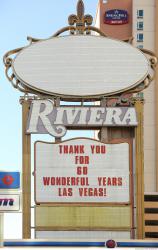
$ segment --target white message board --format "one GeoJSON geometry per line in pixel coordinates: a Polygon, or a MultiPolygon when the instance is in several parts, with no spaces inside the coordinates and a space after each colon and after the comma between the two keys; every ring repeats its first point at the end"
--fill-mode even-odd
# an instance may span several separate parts
{"type": "Polygon", "coordinates": [[[35,143],[35,199],[36,203],[104,203],[109,202],[128,203],[130,199],[129,177],[130,165],[129,143],[111,144],[105,144],[95,140],[84,138],[79,138],[63,142],[59,144],[49,143],[39,141],[35,143]]]}
{"type": "Polygon", "coordinates": [[[130,234],[132,234],[128,231],[35,231],[36,239],[53,239],[57,241],[69,240],[72,241],[90,241],[94,242],[95,241],[105,241],[105,239],[130,239],[130,234]]]}

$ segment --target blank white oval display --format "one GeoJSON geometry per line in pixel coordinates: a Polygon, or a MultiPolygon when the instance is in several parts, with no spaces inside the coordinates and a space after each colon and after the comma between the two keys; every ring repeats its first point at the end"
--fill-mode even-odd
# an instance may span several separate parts
{"type": "Polygon", "coordinates": [[[84,97],[91,98],[104,96],[109,96],[115,93],[121,93],[136,86],[144,80],[148,74],[150,65],[148,60],[142,52],[129,44],[116,40],[98,36],[71,35],[69,36],[53,38],[46,40],[34,43],[22,50],[15,58],[12,65],[15,76],[28,88],[43,93],[59,96],[63,98],[80,98],[84,97]]]}

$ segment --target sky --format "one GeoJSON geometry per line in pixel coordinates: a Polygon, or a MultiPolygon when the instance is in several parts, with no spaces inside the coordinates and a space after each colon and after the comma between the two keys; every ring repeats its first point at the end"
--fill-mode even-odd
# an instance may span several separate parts
{"type": "MultiPolygon", "coordinates": [[[[0,166],[1,170],[16,170],[21,168],[21,149],[22,143],[21,132],[22,126],[21,115],[21,106],[19,103],[19,97],[23,95],[23,94],[13,88],[7,79],[4,72],[4,67],[2,59],[4,54],[8,51],[16,48],[28,45],[27,36],[44,39],[49,37],[62,27],[67,26],[67,19],[70,14],[76,13],[76,6],[77,0],[6,0],[0,0],[0,21],[1,25],[0,54],[1,59],[0,62],[0,108],[1,106],[0,141],[1,149],[0,166]]],[[[85,12],[95,17],[95,14],[98,0],[85,0],[85,12]]]]}
{"type": "MultiPolygon", "coordinates": [[[[0,98],[0,114],[0,170],[3,171],[22,171],[22,117],[21,106],[19,102],[19,98],[24,95],[13,88],[7,79],[4,72],[3,57],[6,52],[10,50],[28,45],[27,36],[44,39],[49,37],[55,33],[58,30],[68,24],[67,19],[70,14],[76,14],[76,8],[77,0],[6,0],[0,0],[0,33],[1,31],[0,40],[0,98]]],[[[21,238],[21,214],[5,214],[4,219],[4,238],[21,238]],[[10,222],[12,222],[12,226],[10,226],[10,222]]],[[[95,18],[96,9],[98,0],[84,0],[85,6],[85,14],[91,14],[95,18]]],[[[42,136],[32,136],[32,147],[34,141],[37,140],[42,139],[46,141],[53,141],[54,139],[49,136],[42,136]]],[[[88,132],[76,133],[78,132],[67,133],[67,137],[86,136],[88,132]]],[[[32,169],[33,167],[33,159],[32,161],[32,169]]]]}

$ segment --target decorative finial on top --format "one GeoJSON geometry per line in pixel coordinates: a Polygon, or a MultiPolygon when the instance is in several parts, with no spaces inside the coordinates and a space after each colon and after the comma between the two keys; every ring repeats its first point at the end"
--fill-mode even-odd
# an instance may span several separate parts
{"type": "MultiPolygon", "coordinates": [[[[82,0],[78,0],[77,7],[77,15],[71,14],[73,15],[70,15],[68,19],[69,25],[73,26],[74,25],[76,24],[77,33],[80,34],[84,34],[85,28],[91,25],[93,21],[93,17],[90,15],[84,15],[85,10],[84,8],[84,4],[82,0]]],[[[86,29],[87,34],[91,32],[86,29]]],[[[71,33],[74,34],[73,30],[71,30],[71,33]]]]}
{"type": "Polygon", "coordinates": [[[82,19],[84,16],[85,9],[84,8],[84,4],[82,0],[79,0],[77,4],[77,15],[79,19],[82,19]]]}

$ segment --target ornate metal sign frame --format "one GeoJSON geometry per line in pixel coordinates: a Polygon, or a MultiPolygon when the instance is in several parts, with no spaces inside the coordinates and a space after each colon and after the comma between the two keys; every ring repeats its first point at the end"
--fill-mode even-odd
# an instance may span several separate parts
{"type": "MultiPolygon", "coordinates": [[[[71,36],[72,35],[90,35],[91,31],[95,32],[104,37],[108,37],[101,30],[93,26],[92,27],[93,17],[90,15],[86,15],[84,14],[85,10],[84,8],[84,4],[82,0],[78,0],[77,7],[77,15],[72,14],[68,17],[68,21],[69,25],[61,29],[55,33],[55,34],[48,38],[48,39],[52,39],[54,37],[60,36],[63,32],[69,31],[71,36]]],[[[41,93],[37,90],[31,89],[27,86],[24,85],[22,81],[20,81],[12,71],[13,55],[15,56],[18,53],[26,47],[22,47],[10,51],[5,54],[3,58],[3,61],[5,65],[5,73],[8,79],[11,83],[13,87],[26,94],[34,94],[40,97],[51,98],[58,98],[62,100],[70,100],[73,98],[69,98],[67,97],[65,98],[56,94],[47,94],[41,93]]],[[[124,93],[137,93],[147,88],[153,80],[154,79],[154,75],[148,74],[144,80],[139,84],[131,89],[127,89],[124,93]]],[[[154,71],[157,64],[157,59],[154,53],[150,51],[145,49],[141,49],[142,52],[148,56],[150,63],[151,69],[154,71]]],[[[95,96],[93,97],[85,96],[82,98],[74,98],[73,101],[81,100],[86,101],[100,100],[105,97],[102,95],[100,96],[95,96]]],[[[40,39],[29,37],[27,37],[27,39],[30,43],[30,45],[37,42],[47,40],[45,39],[40,39]]],[[[132,43],[132,39],[128,39],[124,41],[127,42],[132,43]]],[[[115,96],[118,95],[117,96],[121,94],[116,93],[115,96]]],[[[110,94],[107,96],[111,96],[110,94]]]]}

